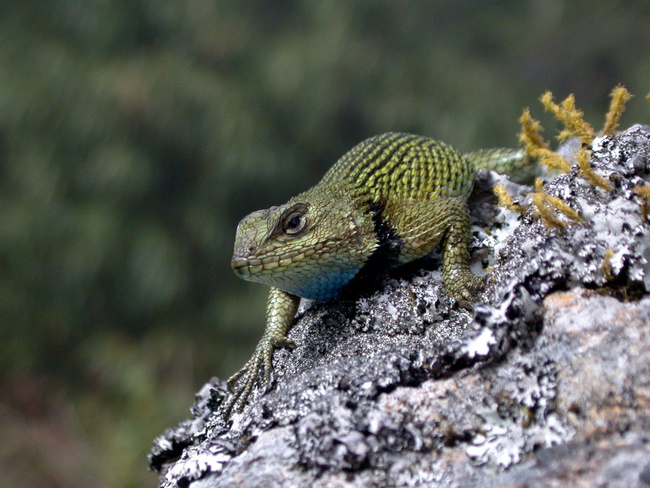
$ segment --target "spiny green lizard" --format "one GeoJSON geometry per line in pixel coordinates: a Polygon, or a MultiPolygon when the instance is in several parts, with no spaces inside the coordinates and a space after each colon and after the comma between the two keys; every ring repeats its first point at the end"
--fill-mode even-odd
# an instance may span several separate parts
{"type": "Polygon", "coordinates": [[[252,357],[241,370],[227,381],[232,393],[223,406],[226,417],[235,409],[241,411],[261,372],[265,383],[270,380],[274,349],[295,345],[287,336],[301,297],[323,301],[336,296],[356,277],[374,269],[399,266],[429,254],[438,246],[442,246],[442,269],[445,288],[451,297],[462,303],[472,300],[484,287],[484,280],[474,275],[469,269],[470,218],[466,201],[472,190],[477,169],[486,168],[498,170],[524,164],[526,157],[523,150],[498,149],[479,151],[464,155],[447,144],[421,136],[399,133],[386,133],[363,141],[348,152],[328,171],[317,185],[289,200],[286,204],[254,212],[243,219],[238,226],[232,263],[235,273],[244,279],[270,285],[266,316],[266,330],[252,357]]]}

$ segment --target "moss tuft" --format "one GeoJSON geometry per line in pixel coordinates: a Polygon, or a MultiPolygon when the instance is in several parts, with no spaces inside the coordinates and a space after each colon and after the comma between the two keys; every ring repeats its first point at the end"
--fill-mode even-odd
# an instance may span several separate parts
{"type": "Polygon", "coordinates": [[[579,175],[589,181],[592,185],[600,187],[607,191],[611,191],[611,187],[607,181],[593,170],[590,163],[591,151],[585,148],[583,148],[576,153],[576,158],[579,168],[579,175]]]}
{"type": "Polygon", "coordinates": [[[615,278],[611,264],[611,260],[615,253],[612,248],[608,248],[605,253],[603,261],[601,266],[601,270],[604,276],[607,281],[613,281],[615,278]]]}
{"type": "Polygon", "coordinates": [[[560,121],[565,125],[565,129],[560,132],[558,139],[563,141],[571,137],[576,137],[580,138],[582,145],[586,146],[590,145],[594,138],[594,131],[590,124],[583,120],[584,113],[576,108],[574,95],[570,95],[558,105],[553,100],[553,94],[548,90],[540,99],[546,110],[550,112],[560,121]]]}
{"type": "Polygon", "coordinates": [[[526,209],[517,203],[515,203],[511,195],[506,190],[505,186],[501,185],[496,185],[493,189],[494,194],[498,197],[499,200],[498,205],[502,206],[510,210],[521,214],[525,213],[526,209]]]}
{"type": "Polygon", "coordinates": [[[563,230],[571,223],[579,223],[584,221],[579,214],[560,198],[548,195],[544,190],[542,180],[538,177],[535,183],[536,192],[532,193],[532,200],[535,207],[533,213],[536,217],[540,218],[547,227],[554,227],[563,230]],[[560,219],[555,212],[558,211],[570,220],[570,222],[560,219]]]}
{"type": "Polygon", "coordinates": [[[529,109],[525,109],[519,121],[523,127],[519,135],[519,141],[525,144],[525,149],[532,158],[537,158],[540,164],[544,164],[550,169],[555,170],[559,170],[565,173],[571,172],[571,164],[564,158],[550,149],[548,142],[544,140],[540,133],[543,129],[540,123],[531,117],[529,109]]]}
{"type": "MultiPolygon", "coordinates": [[[[552,92],[547,91],[539,98],[546,110],[550,112],[560,121],[564,124],[564,129],[559,132],[558,139],[563,141],[571,137],[577,137],[581,140],[582,149],[576,153],[576,159],[578,163],[578,174],[592,184],[607,191],[611,190],[610,184],[601,176],[594,171],[590,164],[591,151],[589,147],[592,143],[595,136],[593,128],[583,119],[584,113],[575,106],[575,96],[570,95],[559,104],[555,103],[552,92]]],[[[532,118],[529,109],[525,109],[519,120],[522,128],[519,138],[525,145],[526,149],[530,156],[538,158],[540,164],[545,164],[550,170],[558,170],[568,174],[571,170],[571,163],[555,152],[549,149],[549,144],[540,134],[542,128],[539,122],[532,118]]],[[[615,131],[626,104],[632,96],[625,87],[620,85],[612,90],[609,109],[606,115],[603,135],[612,135],[615,131]]]]}
{"type": "Polygon", "coordinates": [[[648,219],[650,215],[650,183],[646,183],[642,185],[640,184],[634,187],[634,191],[641,199],[641,211],[644,219],[648,219]]]}
{"type": "Polygon", "coordinates": [[[605,124],[602,131],[603,135],[614,135],[617,127],[618,127],[620,118],[625,108],[626,103],[633,97],[624,86],[619,85],[613,89],[610,95],[611,99],[609,109],[606,115],[605,124]]]}

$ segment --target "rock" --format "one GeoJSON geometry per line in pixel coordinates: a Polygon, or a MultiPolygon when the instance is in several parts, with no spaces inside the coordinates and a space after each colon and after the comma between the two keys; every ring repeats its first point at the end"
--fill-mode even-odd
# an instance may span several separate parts
{"type": "Polygon", "coordinates": [[[323,304],[304,304],[290,335],[297,345],[296,350],[276,352],[273,381],[265,391],[257,390],[245,410],[226,423],[217,409],[225,395],[223,382],[214,379],[200,391],[190,419],[156,439],[151,456],[151,467],[162,471],[161,486],[202,488],[228,486],[254,487],[495,486],[650,486],[650,227],[645,205],[634,188],[650,179],[650,134],[637,125],[616,136],[598,138],[593,145],[592,167],[613,186],[609,192],[572,173],[555,177],[544,186],[546,192],[567,202],[585,221],[563,229],[546,225],[530,208],[523,217],[480,197],[481,189],[500,181],[522,203],[531,189],[508,182],[504,177],[485,172],[480,175],[474,209],[476,254],[493,267],[488,288],[473,312],[455,307],[445,295],[435,257],[383,278],[377,290],[339,298],[323,304]]]}

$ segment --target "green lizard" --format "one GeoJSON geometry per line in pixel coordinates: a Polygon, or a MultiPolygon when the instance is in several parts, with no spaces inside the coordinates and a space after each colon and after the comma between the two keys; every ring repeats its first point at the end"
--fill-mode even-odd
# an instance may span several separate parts
{"type": "Polygon", "coordinates": [[[252,357],[241,370],[227,381],[231,394],[223,406],[228,417],[234,408],[241,411],[261,372],[265,383],[270,380],[274,349],[295,346],[286,335],[293,321],[301,297],[323,301],[336,296],[358,275],[367,273],[371,268],[400,266],[429,254],[438,246],[442,247],[442,273],[447,294],[461,303],[471,301],[484,287],[484,280],[474,275],[469,269],[470,216],[465,202],[472,190],[477,169],[486,168],[498,170],[522,164],[527,160],[523,150],[499,149],[480,151],[464,155],[449,145],[421,136],[399,133],[387,133],[370,138],[351,149],[328,171],[317,185],[289,200],[286,204],[254,212],[243,219],[238,226],[232,263],[235,273],[244,279],[270,285],[266,316],[266,329],[252,357]]]}

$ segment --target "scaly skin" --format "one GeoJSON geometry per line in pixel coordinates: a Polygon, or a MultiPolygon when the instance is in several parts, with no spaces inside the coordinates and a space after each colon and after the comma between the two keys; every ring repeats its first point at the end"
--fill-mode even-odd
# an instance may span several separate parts
{"type": "Polygon", "coordinates": [[[469,270],[470,219],[466,201],[472,190],[476,169],[510,169],[526,161],[524,152],[504,149],[481,151],[464,155],[448,145],[425,137],[398,133],[385,133],[360,143],[343,156],[324,176],[320,183],[280,206],[255,212],[244,218],[238,226],[232,265],[234,272],[244,279],[271,285],[266,316],[266,330],[252,357],[244,367],[227,382],[232,392],[224,406],[225,416],[243,407],[261,372],[265,383],[270,380],[273,354],[276,348],[294,346],[287,336],[301,297],[317,300],[327,300],[338,295],[360,271],[367,272],[378,266],[389,267],[402,265],[429,254],[438,246],[442,247],[444,284],[449,296],[464,304],[472,300],[484,287],[484,281],[469,270]]]}

